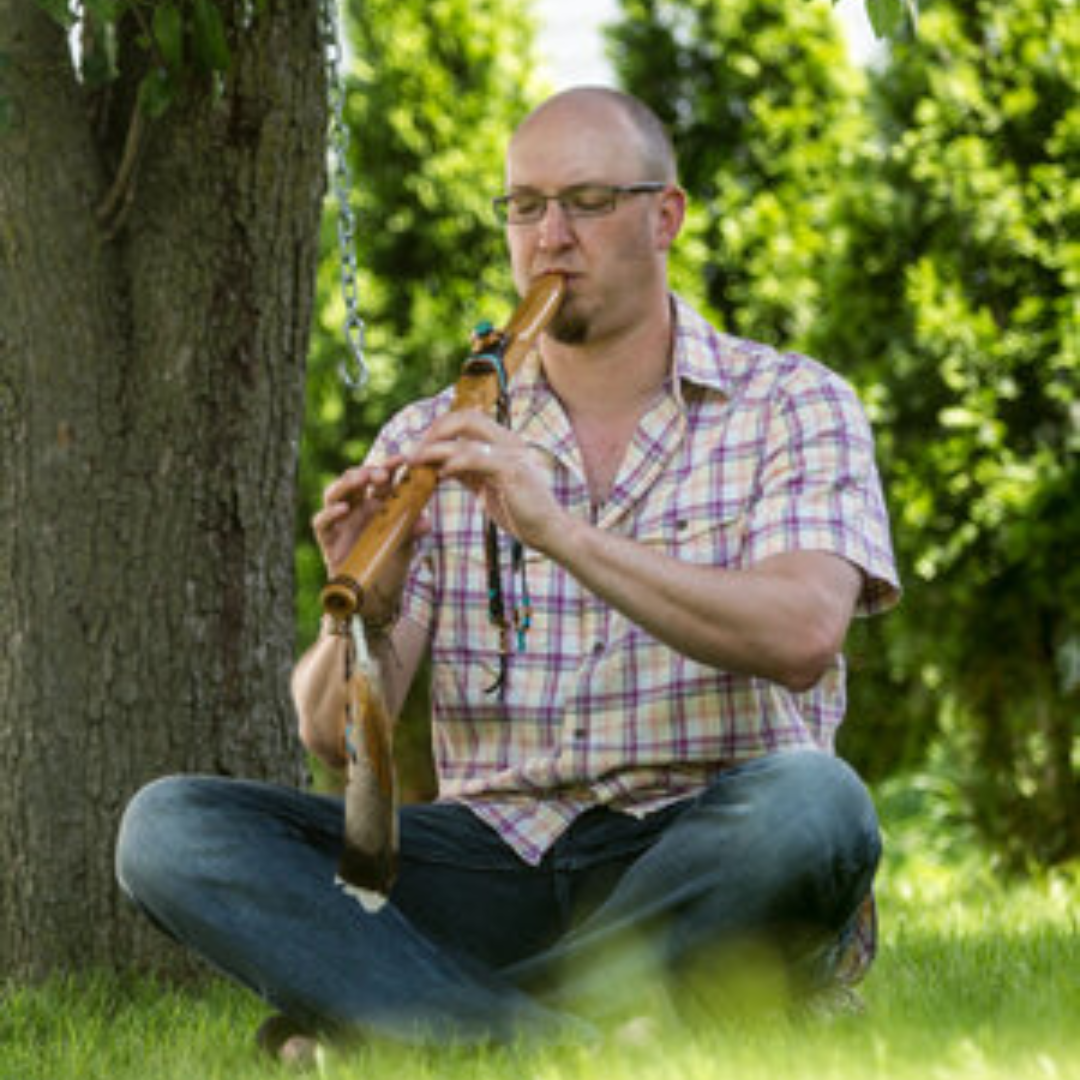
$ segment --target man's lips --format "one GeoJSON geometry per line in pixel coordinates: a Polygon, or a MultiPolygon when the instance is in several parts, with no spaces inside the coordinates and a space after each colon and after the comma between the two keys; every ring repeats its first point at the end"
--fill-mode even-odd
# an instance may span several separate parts
{"type": "Polygon", "coordinates": [[[555,267],[535,271],[534,280],[539,277],[549,274],[557,274],[564,277],[567,287],[572,286],[575,281],[581,280],[584,276],[583,272],[571,270],[555,267]]]}
{"type": "Polygon", "coordinates": [[[534,267],[533,276],[539,276],[551,273],[560,274],[569,277],[580,277],[585,272],[581,269],[577,269],[565,266],[540,264],[534,267]]]}

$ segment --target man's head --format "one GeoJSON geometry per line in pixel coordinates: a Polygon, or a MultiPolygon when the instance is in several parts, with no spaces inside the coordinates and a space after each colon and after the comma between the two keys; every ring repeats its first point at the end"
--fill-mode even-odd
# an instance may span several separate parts
{"type": "Polygon", "coordinates": [[[677,168],[674,150],[666,129],[654,112],[637,98],[614,89],[605,87],[578,87],[554,95],[531,112],[520,124],[511,142],[511,153],[516,142],[527,134],[532,127],[565,115],[585,123],[589,117],[598,117],[602,125],[617,124],[617,138],[624,141],[625,150],[636,157],[640,179],[662,181],[669,184],[677,184],[677,168]]]}
{"type": "Polygon", "coordinates": [[[568,297],[550,333],[567,344],[594,343],[643,317],[652,317],[666,305],[666,254],[682,223],[685,199],[677,184],[674,150],[661,123],[645,105],[629,96],[607,88],[578,88],[554,96],[528,115],[514,134],[507,153],[505,211],[515,283],[522,293],[535,275],[554,269],[568,275],[568,297]]]}

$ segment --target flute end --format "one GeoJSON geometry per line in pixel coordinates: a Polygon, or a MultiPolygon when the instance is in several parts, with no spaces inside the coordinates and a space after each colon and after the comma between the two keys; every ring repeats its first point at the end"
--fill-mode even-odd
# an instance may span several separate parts
{"type": "Polygon", "coordinates": [[[353,579],[339,574],[329,581],[320,594],[320,602],[325,613],[341,621],[351,618],[359,609],[362,597],[362,589],[353,579]]]}
{"type": "Polygon", "coordinates": [[[336,882],[348,896],[357,901],[367,914],[376,914],[388,903],[388,897],[376,891],[351,885],[338,875],[336,882]]]}

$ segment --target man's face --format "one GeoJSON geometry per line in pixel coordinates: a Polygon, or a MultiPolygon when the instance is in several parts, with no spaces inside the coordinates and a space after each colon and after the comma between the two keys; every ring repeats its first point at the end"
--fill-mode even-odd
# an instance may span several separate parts
{"type": "MultiPolygon", "coordinates": [[[[628,320],[640,319],[650,308],[648,299],[666,292],[666,252],[681,221],[681,193],[673,187],[662,192],[620,196],[612,212],[597,217],[574,217],[552,199],[539,222],[506,226],[516,289],[523,295],[535,276],[552,270],[567,275],[567,297],[548,333],[566,344],[594,343],[625,328],[628,320]]],[[[579,104],[552,107],[533,116],[514,137],[507,159],[507,191],[553,195],[581,185],[623,185],[658,179],[646,173],[636,132],[621,112],[609,106],[579,104]]]]}

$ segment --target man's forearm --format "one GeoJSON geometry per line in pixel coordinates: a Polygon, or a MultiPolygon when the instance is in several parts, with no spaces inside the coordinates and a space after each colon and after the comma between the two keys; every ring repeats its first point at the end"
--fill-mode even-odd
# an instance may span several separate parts
{"type": "MultiPolygon", "coordinates": [[[[298,716],[300,737],[305,747],[331,768],[343,768],[345,764],[344,733],[346,694],[346,653],[348,648],[347,629],[334,627],[330,622],[325,622],[317,640],[300,659],[293,672],[291,686],[298,716]]],[[[378,669],[383,696],[390,715],[396,717],[404,702],[423,653],[425,638],[423,630],[407,620],[402,620],[388,632],[370,636],[368,642],[369,652],[378,669]]]]}
{"type": "Polygon", "coordinates": [[[569,517],[552,531],[545,553],[563,566],[586,587],[632,621],[686,656],[717,668],[762,676],[799,691],[813,685],[840,651],[862,581],[858,569],[837,556],[816,552],[798,552],[776,556],[748,570],[727,570],[687,563],[569,517]]]}

